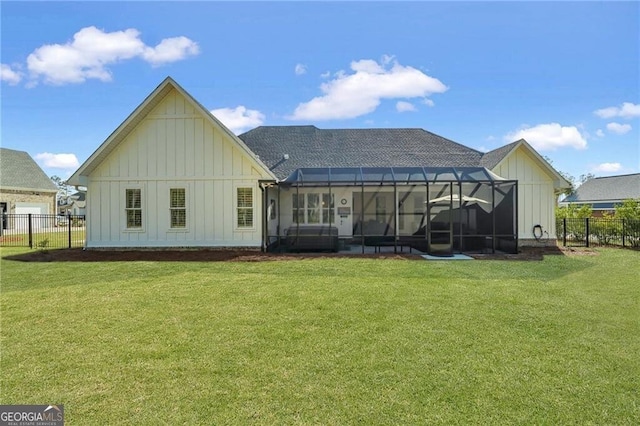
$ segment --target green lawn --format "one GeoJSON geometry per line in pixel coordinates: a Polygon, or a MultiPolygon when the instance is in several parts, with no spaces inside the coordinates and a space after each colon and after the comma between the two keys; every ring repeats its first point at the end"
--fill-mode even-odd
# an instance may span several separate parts
{"type": "MultiPolygon", "coordinates": [[[[266,262],[182,262],[24,263],[1,259],[1,393],[0,404],[64,404],[67,424],[320,424],[324,425],[421,424],[640,424],[640,253],[606,248],[596,256],[546,256],[544,261],[424,261],[357,259],[326,259],[266,262]]],[[[21,251],[4,248],[1,256],[21,251]]]]}

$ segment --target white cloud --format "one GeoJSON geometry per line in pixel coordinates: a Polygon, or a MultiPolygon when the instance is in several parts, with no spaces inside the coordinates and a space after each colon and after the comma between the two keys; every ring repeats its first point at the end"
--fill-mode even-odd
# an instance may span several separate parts
{"type": "Polygon", "coordinates": [[[32,85],[41,78],[46,83],[58,85],[70,83],[81,83],[89,79],[97,79],[103,81],[110,81],[112,77],[107,66],[126,60],[138,57],[155,66],[184,59],[189,56],[197,55],[199,51],[198,44],[185,37],[177,37],[164,39],[155,47],[147,46],[140,38],[140,32],[132,28],[123,31],[105,32],[92,26],[81,29],[73,36],[73,40],[63,44],[44,45],[34,50],[27,58],[27,65],[32,78],[32,85]]]}
{"type": "Polygon", "coordinates": [[[587,143],[585,138],[575,126],[562,126],[557,123],[550,123],[546,124],[540,124],[533,127],[526,127],[510,133],[505,136],[505,141],[512,141],[524,139],[537,150],[542,151],[552,151],[564,147],[570,147],[581,150],[587,148],[587,143]]]}
{"type": "Polygon", "coordinates": [[[307,70],[306,66],[303,64],[299,63],[295,65],[295,70],[294,70],[296,75],[301,75],[306,74],[307,70]]]}
{"type": "Polygon", "coordinates": [[[600,129],[599,128],[596,132],[596,136],[600,137],[601,138],[605,136],[604,132],[600,129]]]}
{"type": "Polygon", "coordinates": [[[396,104],[396,110],[399,112],[403,112],[416,111],[416,108],[412,103],[404,101],[398,101],[396,104]]]}
{"type": "Polygon", "coordinates": [[[598,165],[591,168],[592,172],[597,172],[612,173],[620,171],[622,169],[622,165],[619,163],[602,163],[598,165]]]}
{"type": "Polygon", "coordinates": [[[22,79],[22,75],[19,71],[15,71],[8,65],[4,64],[0,64],[0,80],[6,82],[10,85],[15,85],[19,83],[22,79]]]}
{"type": "Polygon", "coordinates": [[[80,165],[78,160],[75,154],[67,153],[56,154],[46,152],[42,153],[35,154],[35,159],[41,163],[45,167],[49,168],[70,169],[77,169],[80,165]]]}
{"type": "Polygon", "coordinates": [[[185,36],[163,39],[155,48],[145,47],[142,58],[154,66],[164,65],[163,64],[177,61],[185,59],[189,56],[194,56],[199,54],[199,45],[185,36]]]}
{"type": "Polygon", "coordinates": [[[441,81],[425,74],[416,68],[401,65],[390,56],[384,56],[380,64],[374,60],[366,59],[352,62],[350,66],[353,73],[349,74],[343,71],[334,74],[334,79],[321,84],[320,88],[323,94],[297,106],[292,115],[286,118],[293,120],[324,120],[353,118],[367,114],[375,110],[383,99],[425,97],[434,93],[444,93],[448,88],[441,81]]]}
{"type": "Polygon", "coordinates": [[[211,110],[211,113],[235,134],[239,134],[245,131],[259,126],[263,124],[266,116],[257,110],[250,110],[243,106],[238,106],[235,108],[223,108],[211,110]]]}
{"type": "Polygon", "coordinates": [[[329,71],[327,71],[323,73],[319,76],[324,79],[331,77],[329,76],[331,76],[331,72],[329,71]]]}
{"type": "Polygon", "coordinates": [[[622,124],[614,122],[611,122],[606,125],[607,130],[608,130],[613,133],[621,135],[624,134],[628,133],[632,128],[632,126],[628,124],[622,124]]]}
{"type": "Polygon", "coordinates": [[[640,104],[634,104],[629,102],[625,102],[619,107],[609,107],[601,109],[594,111],[595,114],[602,118],[608,119],[606,118],[620,117],[627,118],[640,117],[640,104]]]}
{"type": "Polygon", "coordinates": [[[430,99],[426,98],[423,101],[424,104],[430,107],[434,107],[435,105],[434,101],[430,99]]]}

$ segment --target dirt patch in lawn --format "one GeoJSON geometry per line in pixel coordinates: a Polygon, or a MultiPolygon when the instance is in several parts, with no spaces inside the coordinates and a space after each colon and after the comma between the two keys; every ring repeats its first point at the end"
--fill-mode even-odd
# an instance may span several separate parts
{"type": "MultiPolygon", "coordinates": [[[[5,256],[4,259],[28,262],[90,262],[123,261],[237,261],[247,262],[268,261],[287,261],[324,258],[341,258],[415,260],[424,260],[421,256],[416,254],[390,253],[366,254],[318,253],[265,253],[254,250],[220,249],[150,250],[94,250],[72,249],[57,249],[44,251],[36,250],[17,255],[5,256]]],[[[542,260],[545,255],[566,255],[570,256],[591,255],[598,255],[594,249],[570,247],[554,247],[522,248],[520,253],[514,254],[497,253],[493,254],[468,254],[475,259],[522,260],[542,260]]]]}
{"type": "Polygon", "coordinates": [[[392,253],[374,254],[307,253],[265,253],[253,250],[218,249],[214,250],[209,249],[161,250],[94,250],[72,249],[57,249],[44,252],[35,250],[27,253],[4,257],[4,259],[31,262],[86,262],[131,261],[222,261],[226,262],[233,261],[251,262],[264,261],[287,261],[307,259],[330,258],[364,258],[387,259],[423,259],[419,256],[414,254],[396,254],[392,253]]]}

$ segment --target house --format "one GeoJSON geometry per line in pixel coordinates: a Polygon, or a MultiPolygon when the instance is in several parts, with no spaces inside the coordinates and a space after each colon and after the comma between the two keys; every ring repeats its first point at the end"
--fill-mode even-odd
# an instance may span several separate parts
{"type": "Polygon", "coordinates": [[[5,148],[0,148],[0,212],[2,216],[2,229],[9,229],[13,226],[11,218],[5,215],[26,214],[55,214],[57,187],[31,157],[27,152],[5,148]]]}
{"type": "Polygon", "coordinates": [[[622,204],[623,200],[628,199],[640,199],[640,173],[632,174],[593,178],[586,181],[573,192],[559,203],[560,206],[567,206],[573,204],[579,207],[585,204],[591,206],[594,216],[602,216],[604,212],[614,213],[616,205],[622,204]]]}
{"type": "Polygon", "coordinates": [[[84,216],[86,213],[85,209],[86,203],[86,192],[79,191],[75,193],[70,195],[60,197],[58,200],[58,211],[60,215],[84,216]]]}
{"type": "Polygon", "coordinates": [[[533,225],[540,225],[555,239],[554,188],[569,185],[524,139],[485,154],[421,129],[319,129],[314,126],[261,126],[237,137],[171,78],[165,79],[70,177],[69,184],[86,187],[87,247],[248,247],[268,249],[335,248],[350,244],[415,248],[433,253],[481,249],[515,251],[518,246],[534,242],[533,225]]]}
{"type": "Polygon", "coordinates": [[[261,214],[263,207],[261,193],[261,182],[276,182],[275,176],[249,148],[171,78],[166,78],[95,151],[68,180],[69,185],[86,187],[86,248],[159,247],[259,247],[263,244],[261,214]]]}

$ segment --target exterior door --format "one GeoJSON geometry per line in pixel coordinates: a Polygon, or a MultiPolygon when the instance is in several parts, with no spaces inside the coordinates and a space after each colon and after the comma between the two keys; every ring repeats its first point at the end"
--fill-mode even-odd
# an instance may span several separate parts
{"type": "Polygon", "coordinates": [[[452,187],[451,183],[433,184],[429,185],[428,219],[427,229],[428,251],[429,254],[441,256],[449,256],[453,255],[453,210],[452,187]]]}

